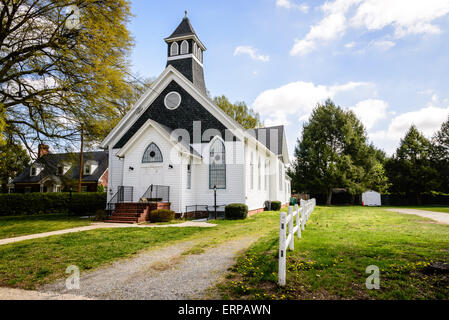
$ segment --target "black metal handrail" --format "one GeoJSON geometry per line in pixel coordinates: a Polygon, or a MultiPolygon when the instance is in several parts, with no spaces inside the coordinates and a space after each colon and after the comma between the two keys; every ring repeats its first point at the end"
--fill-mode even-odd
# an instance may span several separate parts
{"type": "Polygon", "coordinates": [[[155,185],[151,185],[141,198],[141,200],[149,202],[166,202],[166,203],[170,202],[170,187],[168,186],[155,185]]]}
{"type": "Polygon", "coordinates": [[[116,205],[116,204],[121,203],[132,203],[133,201],[133,187],[120,186],[119,188],[118,186],[118,191],[111,199],[107,205],[107,206],[106,210],[111,213],[111,212],[115,211],[116,205]]]}

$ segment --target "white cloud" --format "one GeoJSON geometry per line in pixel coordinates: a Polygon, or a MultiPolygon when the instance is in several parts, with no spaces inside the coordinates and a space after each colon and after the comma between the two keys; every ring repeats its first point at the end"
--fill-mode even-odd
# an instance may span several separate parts
{"type": "Polygon", "coordinates": [[[306,4],[296,4],[294,3],[290,0],[277,0],[276,2],[276,6],[279,7],[281,7],[287,9],[296,9],[301,11],[304,13],[308,13],[309,9],[309,6],[306,4]]]}
{"type": "Polygon", "coordinates": [[[257,52],[258,50],[250,46],[240,46],[236,48],[234,52],[234,56],[245,54],[251,57],[251,59],[258,61],[264,62],[268,62],[270,59],[270,57],[265,55],[258,54],[257,52]]]}
{"type": "Polygon", "coordinates": [[[376,41],[372,42],[372,46],[373,46],[380,49],[384,50],[388,50],[395,46],[396,44],[395,42],[387,40],[379,40],[381,41],[376,41]]]}
{"type": "Polygon", "coordinates": [[[371,129],[381,120],[386,118],[387,116],[388,103],[382,100],[369,99],[359,102],[355,106],[350,108],[357,116],[362,122],[365,126],[367,130],[371,129]]]}
{"type": "MultiPolygon", "coordinates": [[[[440,34],[441,30],[438,25],[433,24],[435,20],[449,13],[449,0],[375,0],[335,0],[332,2],[327,2],[320,7],[324,14],[323,19],[315,25],[311,27],[309,33],[302,39],[296,39],[290,55],[304,55],[316,49],[319,44],[342,37],[346,32],[348,28],[361,28],[370,31],[380,30],[391,26],[394,30],[394,38],[400,38],[412,34],[440,34]]],[[[391,41],[379,41],[378,45],[387,50],[396,44],[391,41]]]]}
{"type": "Polygon", "coordinates": [[[448,119],[449,115],[449,106],[445,107],[438,107],[433,105],[433,102],[429,102],[427,106],[415,111],[403,113],[393,118],[390,123],[387,130],[383,130],[370,133],[370,138],[376,146],[383,148],[388,154],[393,154],[399,145],[400,141],[405,135],[411,125],[415,125],[427,138],[431,138],[441,127],[442,123],[448,119]]]}
{"type": "Polygon", "coordinates": [[[351,42],[344,45],[344,47],[348,49],[353,48],[356,46],[356,42],[351,42]]]}
{"type": "Polygon", "coordinates": [[[438,26],[431,24],[434,20],[449,13],[449,1],[445,0],[428,0],[424,1],[420,0],[365,0],[358,8],[356,13],[351,20],[351,24],[356,27],[363,27],[369,30],[379,30],[391,25],[395,30],[395,36],[399,38],[411,34],[436,34],[441,32],[438,26]]]}
{"type": "Polygon", "coordinates": [[[310,115],[311,111],[315,108],[317,104],[324,101],[328,98],[333,98],[338,94],[342,92],[353,91],[363,86],[371,85],[369,83],[361,82],[351,82],[341,85],[328,86],[318,85],[308,82],[293,82],[279,88],[267,90],[261,93],[255,100],[252,107],[263,116],[268,118],[264,121],[267,126],[281,124],[288,125],[288,119],[293,118],[295,123],[297,121],[307,120],[310,115]]]}

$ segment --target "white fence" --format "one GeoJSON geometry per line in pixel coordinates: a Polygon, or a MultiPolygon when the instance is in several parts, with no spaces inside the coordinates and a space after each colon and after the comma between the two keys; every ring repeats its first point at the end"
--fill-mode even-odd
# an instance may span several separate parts
{"type": "Polygon", "coordinates": [[[316,198],[308,201],[301,200],[299,208],[297,204],[295,207],[290,206],[288,210],[288,214],[284,212],[281,212],[280,219],[280,228],[279,251],[279,277],[278,284],[285,287],[286,281],[286,254],[288,249],[294,250],[294,237],[296,233],[299,240],[302,236],[302,231],[304,231],[307,223],[316,206],[316,198]],[[287,225],[288,227],[288,237],[287,234],[287,225]],[[296,221],[296,227],[295,224],[295,219],[296,221]]]}

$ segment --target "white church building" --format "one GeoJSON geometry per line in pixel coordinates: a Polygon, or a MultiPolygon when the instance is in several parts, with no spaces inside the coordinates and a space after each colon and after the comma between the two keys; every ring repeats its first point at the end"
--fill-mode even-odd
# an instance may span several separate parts
{"type": "Polygon", "coordinates": [[[286,174],[286,166],[290,164],[284,126],[246,130],[217,106],[208,97],[204,80],[203,55],[206,48],[199,39],[186,15],[172,35],[165,39],[167,46],[167,67],[103,141],[101,147],[109,151],[108,203],[138,203],[146,200],[169,203],[171,209],[182,216],[200,206],[223,206],[233,203],[247,204],[250,212],[262,211],[267,201],[279,201],[284,205],[289,202],[291,191],[290,180],[286,174]]]}

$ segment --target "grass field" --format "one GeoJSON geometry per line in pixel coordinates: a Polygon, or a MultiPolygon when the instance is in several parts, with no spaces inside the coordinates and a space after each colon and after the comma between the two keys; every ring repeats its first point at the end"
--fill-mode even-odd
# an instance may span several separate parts
{"type": "Polygon", "coordinates": [[[387,212],[380,208],[344,207],[318,207],[309,222],[303,235],[303,239],[295,241],[295,251],[287,253],[287,285],[284,289],[277,286],[278,250],[278,229],[274,230],[258,242],[246,253],[241,257],[225,281],[218,286],[223,296],[230,299],[449,299],[449,282],[448,275],[434,275],[425,273],[425,267],[432,262],[442,262],[449,263],[449,225],[442,225],[426,219],[411,215],[404,215],[387,212]],[[367,276],[366,268],[371,265],[376,265],[380,268],[381,290],[367,290],[365,284],[367,276]]]}
{"type": "Polygon", "coordinates": [[[15,237],[39,233],[86,226],[90,225],[92,223],[87,219],[81,219],[78,217],[69,217],[66,215],[61,215],[55,214],[53,215],[20,216],[8,217],[0,217],[0,239],[10,238],[15,237]]]}
{"type": "Polygon", "coordinates": [[[97,268],[118,259],[126,258],[148,249],[153,249],[180,241],[194,240],[194,246],[183,254],[199,254],[207,248],[218,245],[226,241],[243,237],[264,235],[276,228],[277,214],[267,212],[248,219],[244,221],[217,221],[218,227],[214,228],[132,228],[95,230],[26,241],[18,243],[0,246],[0,287],[12,287],[30,289],[34,289],[41,285],[66,276],[65,271],[68,266],[75,265],[79,267],[81,272],[97,268]]]}
{"type": "MultiPolygon", "coordinates": [[[[308,224],[301,240],[296,240],[295,251],[288,254],[287,288],[281,290],[277,285],[277,268],[279,212],[263,212],[244,221],[210,221],[219,225],[214,228],[133,228],[96,230],[32,240],[0,246],[0,286],[34,289],[41,285],[66,277],[65,270],[70,265],[79,266],[82,272],[105,266],[115,260],[129,257],[143,251],[154,249],[181,241],[193,241],[193,246],[184,252],[185,255],[202,253],[209,248],[230,240],[246,237],[261,237],[252,248],[241,256],[235,266],[218,287],[224,298],[235,299],[430,299],[449,299],[449,284],[447,275],[436,276],[423,273],[423,268],[432,261],[449,262],[449,227],[416,216],[391,213],[379,208],[345,207],[317,207],[308,224]],[[381,270],[381,290],[371,291],[365,289],[366,269],[370,265],[377,265],[381,270]]],[[[31,222],[24,219],[24,225],[31,222]]]]}

